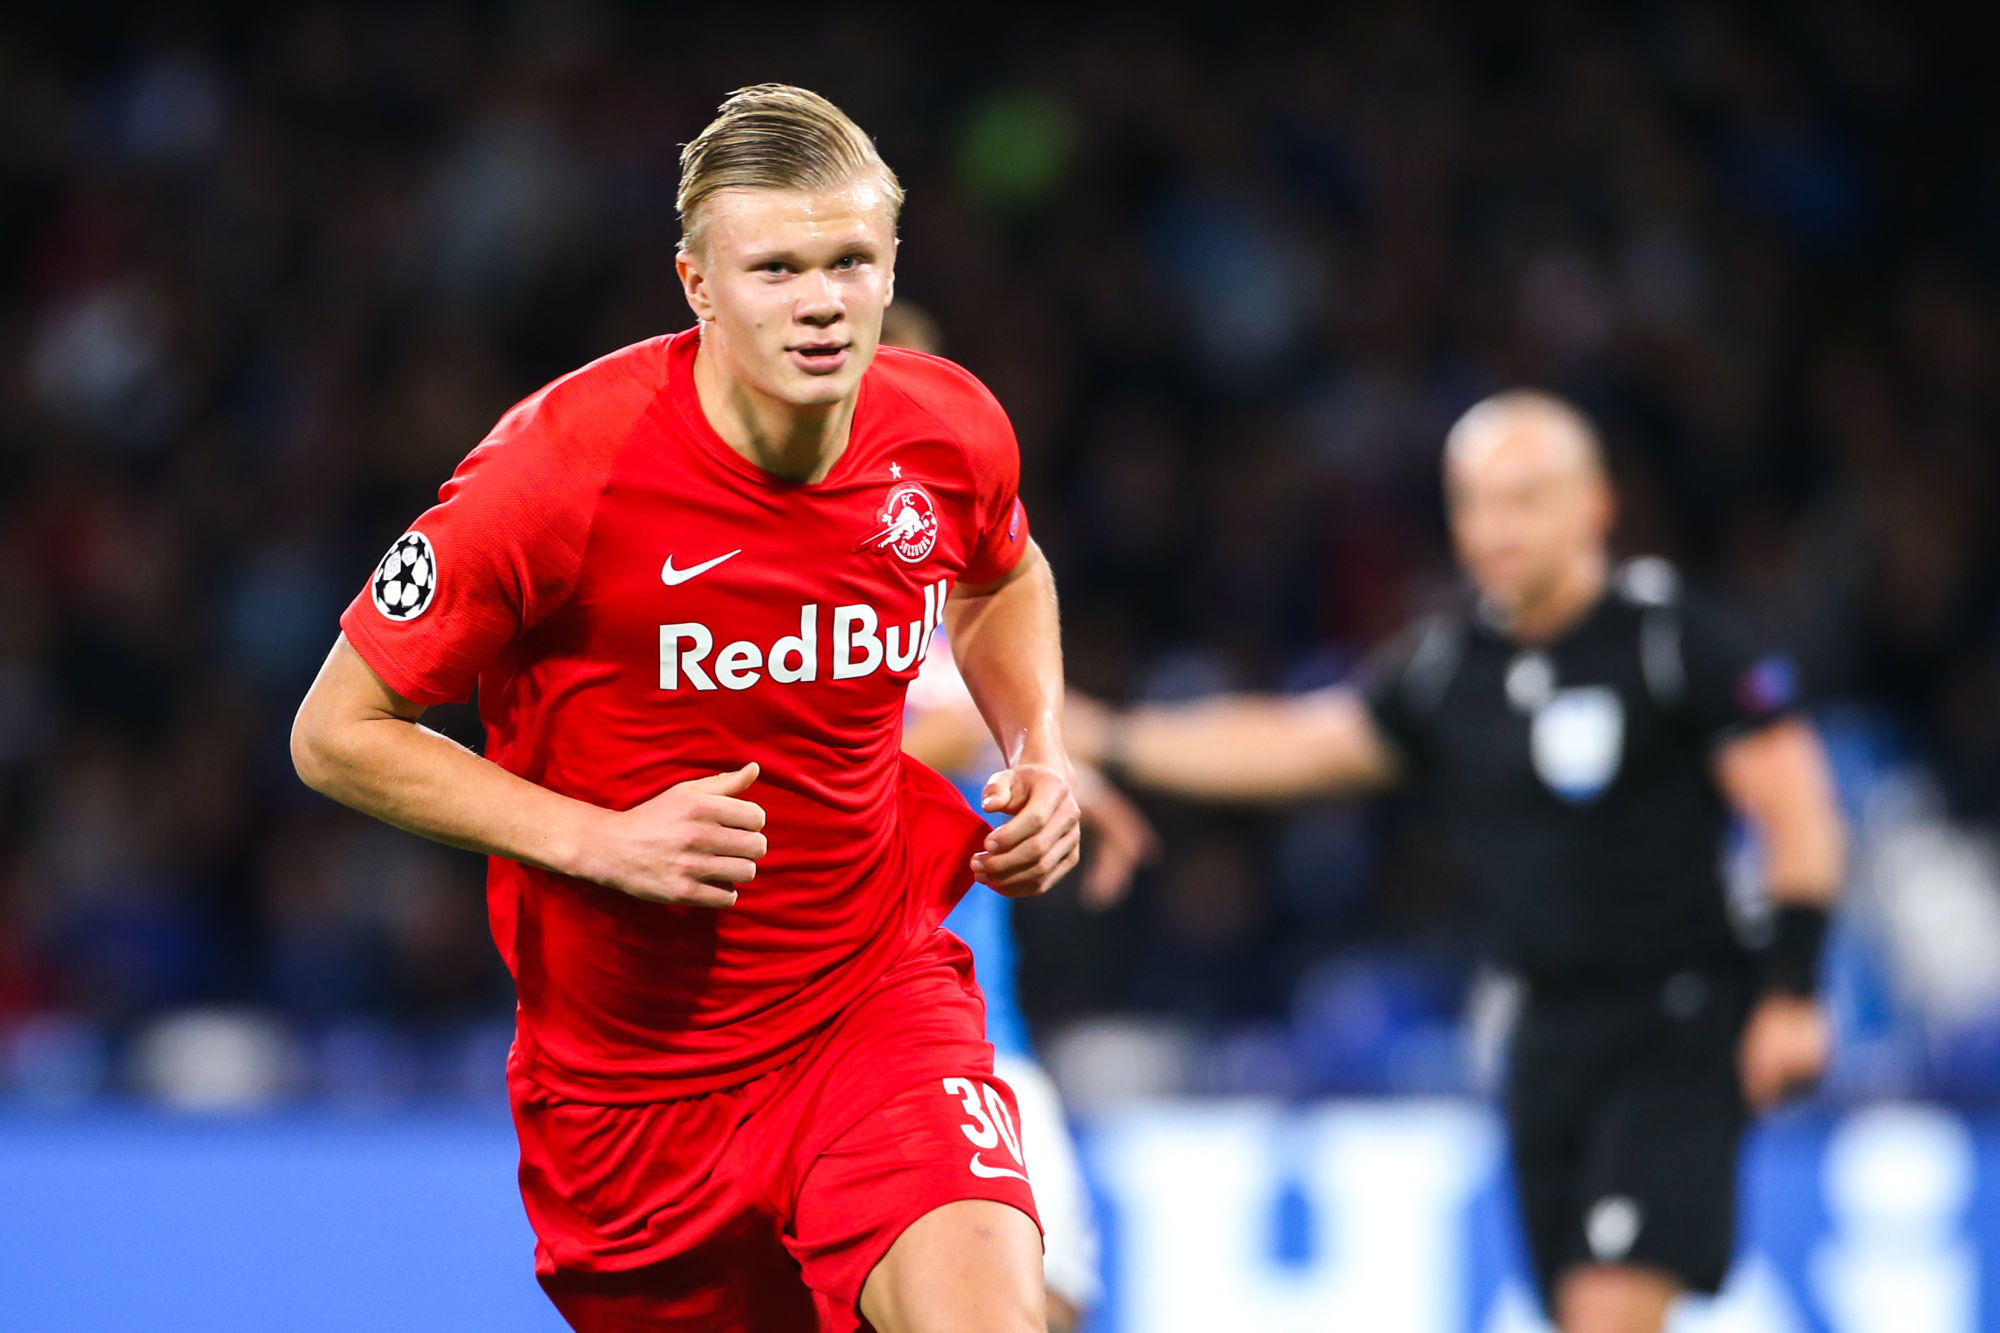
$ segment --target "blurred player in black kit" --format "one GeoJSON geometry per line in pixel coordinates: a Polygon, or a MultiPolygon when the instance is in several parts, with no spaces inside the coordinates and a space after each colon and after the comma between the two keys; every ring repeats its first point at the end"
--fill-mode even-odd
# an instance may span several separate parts
{"type": "Polygon", "coordinates": [[[1526,999],[1512,1039],[1506,1101],[1518,1196],[1541,1293],[1564,1333],[1656,1333],[1682,1291],[1716,1291],[1731,1258],[1738,1142],[1749,1116],[1819,1076],[1830,1052],[1830,1026],[1815,997],[1821,942],[1842,875],[1845,842],[1823,748],[1797,704],[1789,662],[1757,653],[1660,560],[1614,567],[1607,550],[1616,506],[1595,431],[1579,412],[1549,395],[1515,391],[1480,402],[1456,424],[1446,444],[1444,474],[1454,545],[1480,596],[1466,612],[1421,623],[1362,669],[1359,685],[1288,698],[1231,697],[1115,715],[1073,704],[1071,749],[1139,786],[1202,799],[1273,802],[1415,782],[1427,788],[1489,920],[1487,940],[1494,959],[1526,981],[1526,999]],[[1720,867],[1732,812],[1757,834],[1771,910],[1769,941],[1753,953],[1733,929],[1720,867]]]}

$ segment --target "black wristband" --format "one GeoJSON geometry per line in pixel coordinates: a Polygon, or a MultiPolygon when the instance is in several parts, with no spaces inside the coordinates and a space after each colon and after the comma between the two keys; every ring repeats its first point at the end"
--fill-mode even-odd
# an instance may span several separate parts
{"type": "Polygon", "coordinates": [[[1820,964],[1830,918],[1826,909],[1814,905],[1787,903],[1777,907],[1773,913],[1771,939],[1763,954],[1763,989],[1802,998],[1811,998],[1818,993],[1820,964]]]}

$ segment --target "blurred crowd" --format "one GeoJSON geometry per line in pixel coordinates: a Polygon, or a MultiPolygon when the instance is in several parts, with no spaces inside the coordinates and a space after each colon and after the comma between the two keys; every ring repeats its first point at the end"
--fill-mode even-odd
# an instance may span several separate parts
{"type": "MultiPolygon", "coordinates": [[[[2000,90],[1994,13],[1864,4],[1648,7],[1623,20],[1578,7],[1372,5],[1309,25],[1021,14],[980,37],[847,11],[758,29],[606,4],[171,7],[110,25],[83,12],[0,36],[0,1082],[61,1095],[143,1083],[176,1013],[256,1015],[236,1053],[278,1050],[286,1088],[454,1087],[504,1033],[512,998],[485,930],[478,863],[341,812],[295,782],[284,744],[292,711],[374,560],[508,404],[590,357],[691,321],[674,279],[676,153],[732,87],[777,78],[825,91],[874,134],[908,189],[897,293],[933,314],[949,352],[993,387],[1020,431],[1026,503],[1063,584],[1072,678],[1112,699],[1327,683],[1407,617],[1454,594],[1434,468],[1444,428],[1482,393],[1526,382],[1571,394],[1603,424],[1623,490],[1625,545],[1668,555],[1798,657],[1844,731],[1851,801],[1883,884],[1848,1003],[1864,1019],[1936,1003],[1999,1032],[2000,888],[1983,830],[2000,808],[2000,524],[1989,522],[2000,420],[2000,90]],[[1937,1001],[1911,961],[1931,939],[1958,947],[1960,987],[1937,1001]]],[[[1169,852],[1126,907],[1092,918],[1066,893],[1021,911],[1029,1011],[1050,1032],[1087,1014],[1136,1013],[1237,1038],[1210,1061],[1212,1086],[1342,1085],[1372,1031],[1412,1031],[1384,1078],[1424,1081],[1461,1002],[1471,931],[1419,810],[1327,808],[1259,818],[1155,806],[1169,852]]],[[[444,709],[440,725],[477,745],[469,710],[444,709]]]]}

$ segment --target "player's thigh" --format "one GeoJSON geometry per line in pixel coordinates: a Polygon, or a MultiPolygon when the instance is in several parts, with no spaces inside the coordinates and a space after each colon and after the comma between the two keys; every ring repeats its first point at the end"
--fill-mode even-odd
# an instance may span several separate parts
{"type": "Polygon", "coordinates": [[[1033,1220],[1013,1206],[986,1199],[966,1199],[940,1206],[907,1226],[864,1283],[859,1307],[878,1333],[1043,1333],[1046,1327],[1041,1263],[1041,1239],[1033,1220]]]}
{"type": "Polygon", "coordinates": [[[1631,1267],[1665,1274],[1686,1287],[1711,1294],[1721,1287],[1731,1259],[1736,1217],[1739,1152],[1746,1117],[1730,1050],[1719,1046],[1706,1054],[1668,1047],[1659,1058],[1643,1062],[1604,1094],[1594,1116],[1578,1170],[1573,1258],[1580,1265],[1631,1267]]]}
{"type": "Polygon", "coordinates": [[[1545,1304],[1553,1309],[1556,1279],[1574,1257],[1575,1212],[1580,1156],[1591,1108],[1588,1090],[1598,1071],[1597,1040],[1561,1015],[1546,1017],[1531,1010],[1523,1015],[1511,1040],[1505,1102],[1509,1155],[1517,1208],[1537,1287],[1545,1304]]]}
{"type": "Polygon", "coordinates": [[[818,1323],[814,1303],[796,1267],[775,1237],[762,1227],[746,1227],[743,1234],[719,1236],[688,1252],[625,1271],[595,1272],[563,1268],[539,1278],[548,1297],[576,1333],[655,1333],[669,1329],[682,1333],[815,1333],[818,1323]]]}
{"type": "Polygon", "coordinates": [[[1018,1105],[1021,1144],[1045,1238],[1044,1277],[1049,1293],[1080,1313],[1093,1307],[1101,1297],[1100,1242],[1087,1183],[1058,1091],[1045,1071],[1031,1060],[1016,1056],[997,1056],[994,1071],[1012,1088],[1018,1105]]]}
{"type": "Polygon", "coordinates": [[[769,1077],[738,1088],[664,1102],[629,1106],[587,1104],[556,1096],[526,1077],[517,1060],[510,1063],[510,1091],[521,1148],[520,1179],[523,1201],[537,1238],[535,1271],[552,1301],[578,1333],[622,1333],[671,1328],[697,1333],[810,1333],[816,1324],[812,1299],[781,1237],[782,1219],[747,1179],[741,1159],[745,1124],[771,1085],[769,1077]]]}
{"type": "Polygon", "coordinates": [[[1671,1275],[1643,1267],[1624,1265],[1591,1265],[1570,1269],[1560,1280],[1554,1301],[1557,1324],[1562,1333],[1659,1333],[1681,1291],[1681,1283],[1671,1275]]]}
{"type": "Polygon", "coordinates": [[[988,1072],[972,1067],[963,1075],[925,1079],[878,1104],[814,1157],[799,1186],[788,1246],[800,1264],[828,1333],[860,1329],[864,1287],[871,1305],[883,1308],[895,1327],[870,1319],[882,1333],[916,1330],[1040,1327],[1042,1274],[1039,1223],[1021,1151],[1017,1107],[1009,1086],[988,1072]],[[985,1311],[990,1323],[897,1322],[906,1312],[905,1299],[935,1299],[943,1304],[907,1308],[930,1320],[985,1311]]]}

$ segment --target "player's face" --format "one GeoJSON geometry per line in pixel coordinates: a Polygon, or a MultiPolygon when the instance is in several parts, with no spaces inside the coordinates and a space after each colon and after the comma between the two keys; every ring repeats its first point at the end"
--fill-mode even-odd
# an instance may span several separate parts
{"type": "Polygon", "coordinates": [[[704,342],[736,383],[770,398],[801,408],[831,406],[852,396],[877,348],[884,309],[892,298],[896,239],[892,206],[877,180],[867,177],[829,191],[722,190],[705,201],[695,250],[683,250],[676,261],[689,303],[704,324],[704,342]]]}
{"type": "Polygon", "coordinates": [[[1599,471],[1580,462],[1573,450],[1531,431],[1521,431],[1449,461],[1446,478],[1451,525],[1460,561],[1481,592],[1501,610],[1511,612],[1535,603],[1562,583],[1576,563],[1600,549],[1608,533],[1611,511],[1610,492],[1599,471]]]}

